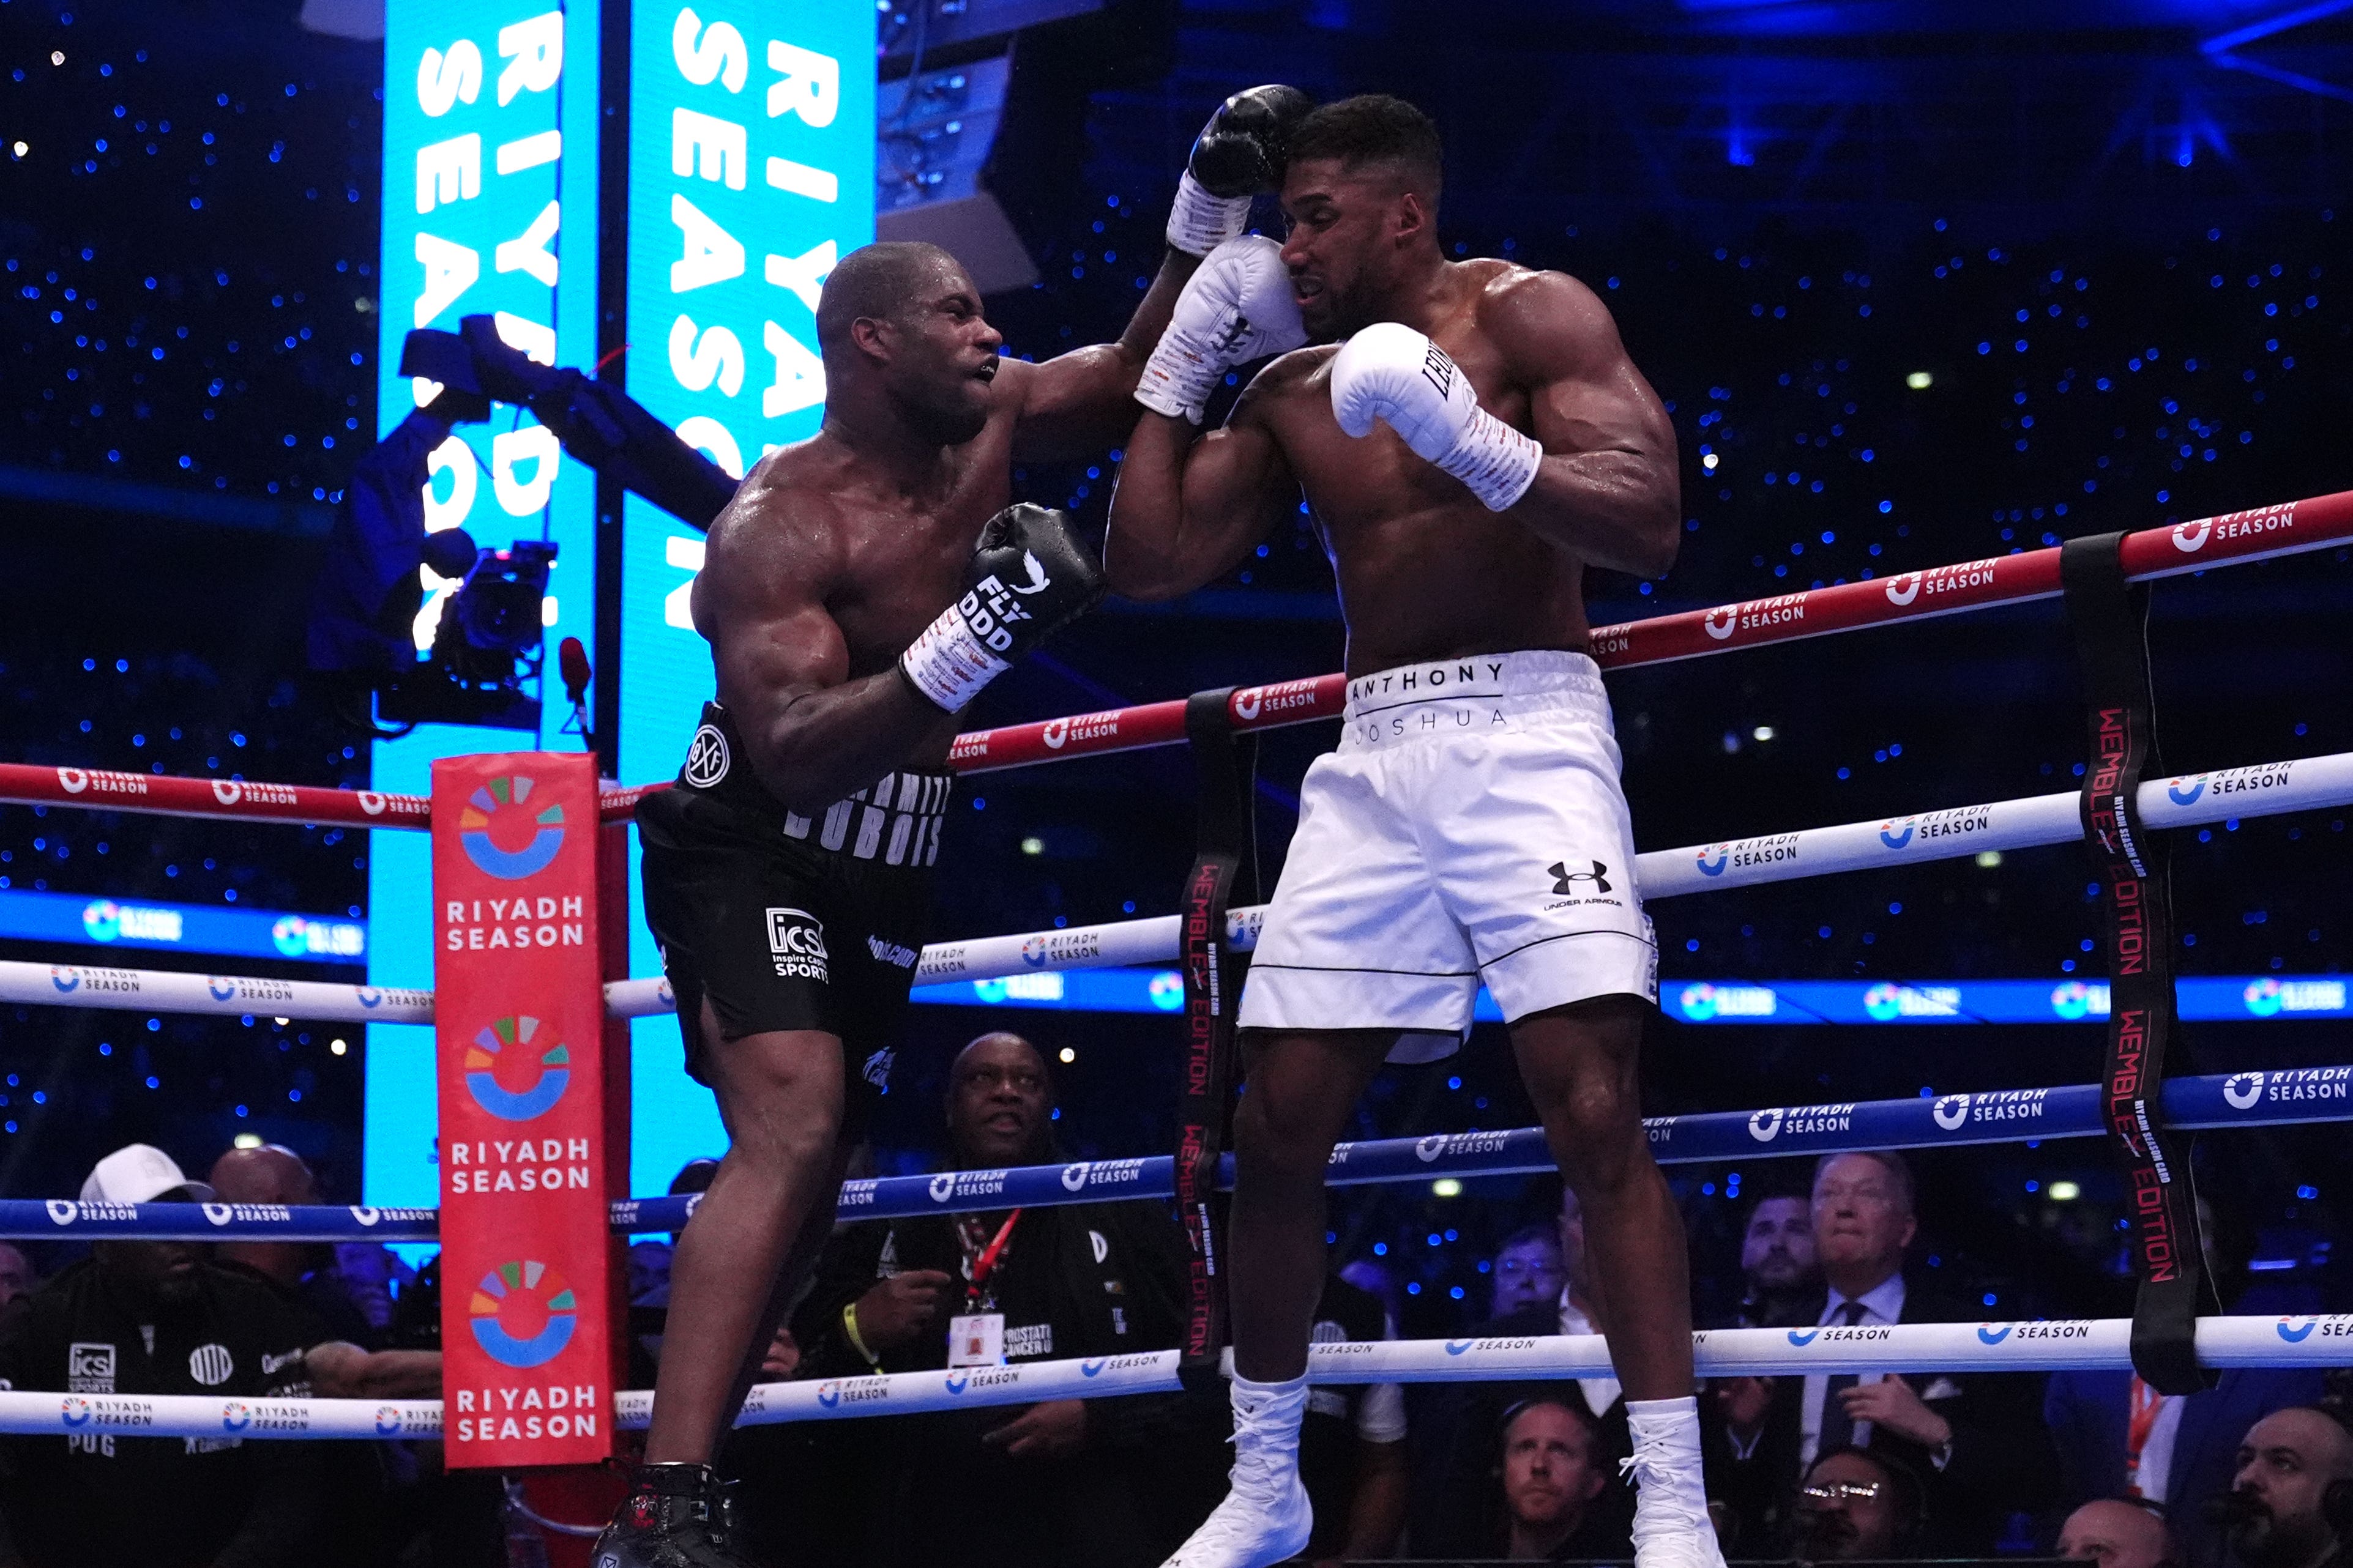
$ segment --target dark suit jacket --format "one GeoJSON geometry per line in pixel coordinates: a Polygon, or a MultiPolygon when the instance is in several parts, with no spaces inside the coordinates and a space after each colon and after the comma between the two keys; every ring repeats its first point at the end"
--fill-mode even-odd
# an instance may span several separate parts
{"type": "MultiPolygon", "coordinates": [[[[2235,1469],[2237,1447],[2251,1426],[2278,1409],[2315,1402],[2324,1392],[2324,1374],[2314,1368],[2224,1371],[2214,1388],[2188,1395],[2176,1436],[2165,1493],[2169,1515],[2183,1536],[2193,1563],[2211,1564],[2223,1561],[2218,1532],[2202,1519],[2202,1503],[2231,1489],[2235,1469]]],[[[2044,1402],[2044,1418],[2057,1447],[2063,1509],[2071,1510],[2087,1500],[2121,1492],[2125,1487],[2130,1372],[2072,1371],[2052,1374],[2044,1402]]]]}
{"type": "MultiPolygon", "coordinates": [[[[1908,1464],[1921,1478],[1927,1492],[1930,1522],[1922,1543],[1941,1556],[1991,1551],[2011,1513],[2037,1511],[2050,1494],[2054,1465],[2050,1435],[2041,1423],[2044,1377],[2028,1373],[1949,1374],[1905,1374],[1904,1378],[1952,1428],[1951,1456],[1940,1472],[1923,1447],[1874,1426],[1869,1447],[1908,1464]]],[[[1740,1552],[1747,1555],[1781,1538],[1800,1478],[1804,1378],[1778,1378],[1764,1429],[1746,1459],[1734,1455],[1727,1436],[1709,1457],[1710,1468],[1722,1476],[1721,1491],[1741,1519],[1740,1552]]],[[[1980,1311],[1907,1276],[1902,1322],[1976,1321],[1980,1311]]],[[[1817,1321],[1827,1295],[1816,1296],[1805,1321],[1817,1321]]]]}

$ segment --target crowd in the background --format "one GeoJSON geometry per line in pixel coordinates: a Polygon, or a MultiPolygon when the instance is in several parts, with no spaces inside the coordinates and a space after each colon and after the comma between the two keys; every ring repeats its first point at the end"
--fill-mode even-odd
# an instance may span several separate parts
{"type": "MultiPolygon", "coordinates": [[[[2163,1395],[2126,1372],[1719,1377],[1703,1391],[1709,1487],[1718,1534],[1734,1561],[1824,1563],[2059,1555],[2116,1568],[2337,1568],[2353,1559],[2353,1381],[2319,1370],[2228,1372],[2201,1393],[2163,1395]]],[[[783,1568],[970,1563],[981,1568],[1152,1568],[1218,1500],[1227,1461],[1225,1401],[1177,1392],[740,1428],[723,1456],[744,1547],[783,1568]]],[[[0,1377],[13,1389],[238,1396],[435,1397],[439,1392],[438,1276],[372,1246],[108,1242],[38,1281],[24,1252],[0,1247],[0,1377]]],[[[435,1446],[80,1436],[0,1438],[0,1564],[199,1559],[248,1563],[502,1563],[510,1537],[590,1505],[534,1480],[512,1498],[491,1475],[442,1471],[435,1446]],[[153,1508],[105,1508],[132,1479],[153,1508]]],[[[1186,1241],[1166,1205],[1136,1200],[841,1224],[765,1360],[761,1378],[849,1384],[870,1373],[1088,1358],[1170,1348],[1180,1339],[1186,1241]],[[972,1322],[997,1324],[995,1343],[965,1343],[972,1322]]],[[[1625,1402],[1614,1378],[1318,1387],[1301,1460],[1317,1513],[1314,1562],[1623,1560],[1630,1521],[1625,1402]]],[[[1926,1267],[1913,1170],[1900,1155],[1831,1155],[1748,1200],[1736,1246],[1693,1262],[1736,1307],[1704,1326],[1805,1329],[1982,1320],[1926,1267]]],[[[989,1033],[958,1053],[946,1080],[941,1169],[992,1169],[1059,1158],[1066,1133],[1047,1056],[1018,1035],[989,1033]]],[[[1510,1338],[1601,1332],[1609,1285],[1592,1272],[1574,1198],[1504,1238],[1488,1262],[1489,1298],[1464,1305],[1466,1336],[1510,1338]]],[[[316,1177],[291,1151],[266,1145],[224,1151],[198,1182],[156,1148],[132,1144],[98,1162],[80,1191],[91,1202],[314,1203],[316,1177]]],[[[1319,1344],[1398,1338],[1396,1279],[1378,1258],[1335,1256],[1314,1331],[1319,1344]]],[[[645,1385],[660,1356],[670,1244],[648,1237],[629,1250],[629,1383],[645,1385]]],[[[2226,1266],[2221,1281],[2233,1312],[2308,1314],[2333,1303],[2328,1279],[2298,1274],[2257,1283],[2226,1266]]],[[[672,1191],[706,1187],[712,1161],[682,1169],[672,1191]]]]}

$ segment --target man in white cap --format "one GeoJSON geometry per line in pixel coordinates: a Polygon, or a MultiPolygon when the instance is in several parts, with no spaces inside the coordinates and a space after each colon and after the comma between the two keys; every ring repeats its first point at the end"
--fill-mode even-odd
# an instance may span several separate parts
{"type": "MultiPolygon", "coordinates": [[[[0,1439],[0,1566],[231,1561],[251,1566],[315,1563],[321,1539],[319,1460],[314,1445],[272,1440],[248,1443],[230,1434],[199,1438],[121,1436],[96,1426],[58,1436],[0,1439]]],[[[259,1279],[214,1264],[202,1243],[108,1241],[32,1294],[0,1307],[0,1387],[74,1394],[193,1395],[226,1401],[306,1396],[311,1392],[302,1351],[320,1336],[259,1279]]],[[[165,1152],[135,1143],[101,1159],[80,1189],[84,1205],[211,1202],[215,1190],[187,1177],[165,1152]]]]}

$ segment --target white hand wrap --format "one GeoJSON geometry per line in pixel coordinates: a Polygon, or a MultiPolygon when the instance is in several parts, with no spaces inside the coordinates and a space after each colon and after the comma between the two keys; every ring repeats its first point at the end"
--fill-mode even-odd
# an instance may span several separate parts
{"type": "Polygon", "coordinates": [[[1243,235],[1219,244],[1187,282],[1140,378],[1135,396],[1147,408],[1199,424],[1208,398],[1229,368],[1300,346],[1306,340],[1278,242],[1262,236],[1243,235]]]}
{"type": "Polygon", "coordinates": [[[1369,434],[1377,419],[1388,423],[1414,452],[1466,485],[1490,510],[1502,511],[1517,502],[1535,481],[1544,453],[1540,444],[1479,407],[1472,386],[1450,357],[1424,334],[1398,323],[1377,323],[1356,333],[1332,363],[1331,391],[1335,417],[1347,435],[1360,438],[1369,434]]]}
{"type": "Polygon", "coordinates": [[[920,693],[949,713],[960,712],[989,681],[1009,668],[1009,663],[990,651],[970,626],[958,605],[951,605],[900,657],[901,670],[920,693]]]}
{"type": "Polygon", "coordinates": [[[1247,228],[1252,198],[1247,195],[1224,199],[1212,195],[1187,171],[1181,176],[1166,230],[1166,242],[1175,249],[1203,258],[1223,242],[1241,235],[1247,228]]]}

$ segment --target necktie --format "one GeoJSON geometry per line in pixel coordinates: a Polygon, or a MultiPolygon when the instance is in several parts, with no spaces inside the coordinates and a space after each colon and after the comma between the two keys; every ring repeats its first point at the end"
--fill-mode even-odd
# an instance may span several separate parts
{"type": "MultiPolygon", "coordinates": [[[[1820,1417],[1819,1439],[1816,1451],[1818,1456],[1849,1446],[1852,1441],[1853,1425],[1847,1414],[1841,1396],[1843,1391],[1858,1386],[1858,1376],[1852,1373],[1831,1375],[1828,1380],[1820,1417]]],[[[1859,1324],[1867,1309],[1862,1300],[1847,1300],[1838,1311],[1842,1326],[1852,1327],[1859,1324]]]]}

